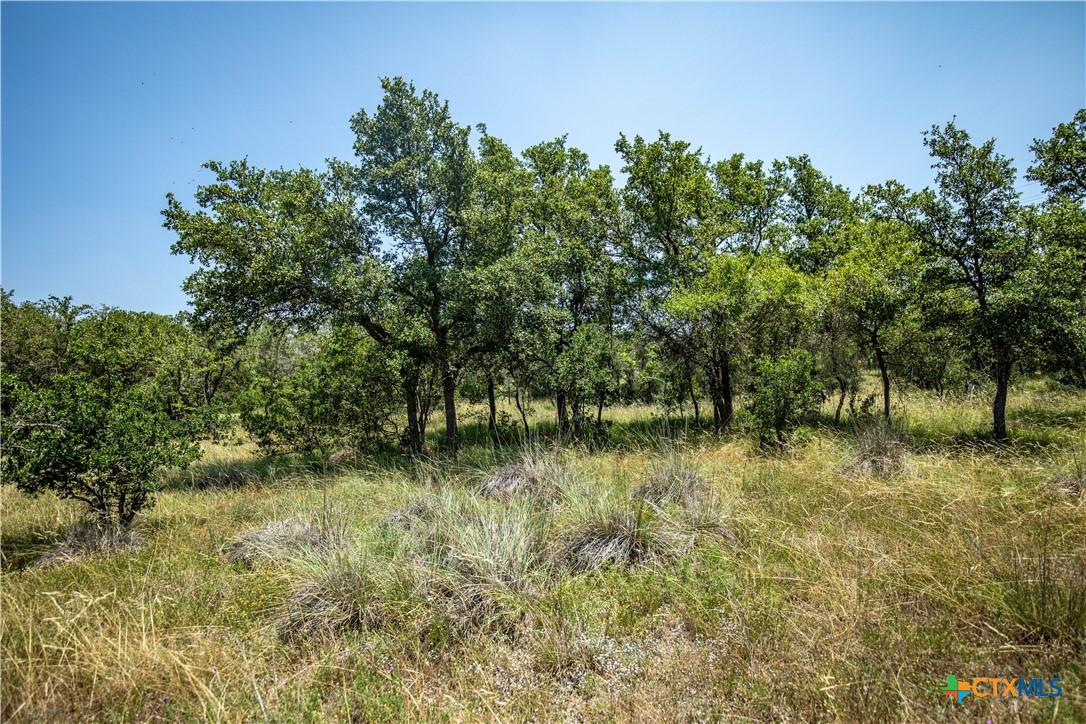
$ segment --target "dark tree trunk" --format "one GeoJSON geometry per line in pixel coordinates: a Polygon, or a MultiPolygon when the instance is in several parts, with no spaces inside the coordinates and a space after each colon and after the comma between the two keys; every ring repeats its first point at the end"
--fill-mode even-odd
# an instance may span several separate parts
{"type": "Polygon", "coordinates": [[[497,430],[496,421],[496,406],[495,387],[492,373],[487,376],[487,386],[489,409],[489,414],[488,427],[489,431],[492,435],[496,435],[497,430]]]}
{"type": "Polygon", "coordinates": [[[839,384],[840,392],[840,396],[835,415],[835,425],[840,425],[840,420],[842,411],[845,401],[847,389],[846,380],[838,375],[837,380],[839,384]]]}
{"type": "Polygon", "coordinates": [[[723,413],[723,405],[721,397],[719,382],[714,371],[711,370],[708,376],[709,385],[709,393],[713,411],[713,425],[715,431],[721,431],[723,423],[722,417],[723,413]]]}
{"type": "Polygon", "coordinates": [[[455,396],[456,390],[455,377],[451,368],[446,367],[443,373],[442,382],[446,427],[446,450],[452,455],[456,455],[458,447],[458,437],[455,396]]]}
{"type": "Polygon", "coordinates": [[[558,428],[560,432],[566,432],[569,428],[567,401],[565,392],[560,391],[556,393],[556,404],[558,428]]]}
{"type": "Polygon", "coordinates": [[[528,440],[530,432],[525,410],[522,405],[519,384],[514,377],[514,382],[515,394],[514,398],[516,407],[520,415],[522,422],[524,431],[525,441],[528,440]]]}
{"type": "Polygon", "coordinates": [[[890,392],[890,384],[888,366],[885,356],[880,346],[878,345],[877,340],[873,339],[873,345],[881,378],[883,391],[883,414],[884,420],[889,421],[891,409],[890,392]]]}
{"type": "Polygon", "coordinates": [[[1006,405],[1012,366],[1009,361],[1002,359],[996,364],[996,393],[993,405],[993,435],[998,440],[1006,440],[1008,436],[1006,424],[1006,405]]]}
{"type": "Polygon", "coordinates": [[[597,413],[597,419],[596,423],[598,427],[602,424],[602,413],[604,406],[604,399],[605,398],[601,397],[598,402],[597,413]]]}
{"type": "Polygon", "coordinates": [[[717,432],[721,431],[729,425],[733,418],[734,414],[732,385],[730,375],[730,356],[724,353],[721,358],[714,363],[709,371],[710,395],[712,399],[714,416],[714,427],[717,432]]]}
{"type": "Polygon", "coordinates": [[[405,382],[404,390],[407,406],[409,454],[413,457],[418,457],[423,453],[422,437],[419,423],[418,412],[417,383],[405,382]]]}
{"type": "Polygon", "coordinates": [[[700,428],[701,421],[700,416],[699,404],[696,393],[694,388],[693,375],[688,375],[688,382],[690,397],[692,402],[695,427],[700,428]]]}
{"type": "Polygon", "coordinates": [[[734,416],[733,397],[732,381],[730,375],[730,355],[724,354],[721,364],[722,386],[723,403],[724,403],[723,413],[724,417],[723,425],[726,427],[730,424],[734,416]]]}

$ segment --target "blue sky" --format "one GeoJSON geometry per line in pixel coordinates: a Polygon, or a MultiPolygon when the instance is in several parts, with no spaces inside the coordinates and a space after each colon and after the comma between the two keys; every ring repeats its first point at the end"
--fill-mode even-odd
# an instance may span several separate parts
{"type": "MultiPolygon", "coordinates": [[[[459,122],[482,123],[518,150],[564,133],[596,162],[618,166],[612,147],[619,133],[654,135],[659,128],[700,145],[714,158],[737,152],[768,160],[808,152],[817,166],[853,190],[892,177],[918,188],[933,178],[919,132],[953,117],[976,138],[994,137],[1023,173],[1029,161],[1028,144],[1086,104],[1086,3],[580,4],[2,3],[2,32],[2,283],[21,300],[71,294],[80,302],[170,313],[186,306],[180,283],[190,270],[187,259],[170,256],[171,234],[160,226],[165,194],[172,191],[190,206],[196,185],[208,179],[201,162],[243,157],[264,166],[320,165],[327,156],[351,157],[350,115],[380,102],[379,76],[400,74],[447,97],[459,122]]],[[[1037,186],[1021,182],[1026,200],[1038,196],[1037,186]]]]}

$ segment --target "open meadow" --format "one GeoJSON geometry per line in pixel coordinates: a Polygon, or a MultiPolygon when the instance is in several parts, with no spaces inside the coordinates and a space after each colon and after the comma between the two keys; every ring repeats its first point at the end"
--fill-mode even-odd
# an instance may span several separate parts
{"type": "Polygon", "coordinates": [[[246,721],[591,720],[1077,721],[1086,716],[1086,396],[1038,378],[1020,383],[1007,405],[1012,439],[996,445],[985,436],[989,395],[942,399],[918,392],[901,400],[906,415],[889,434],[832,426],[832,404],[824,406],[821,424],[799,429],[787,446],[764,448],[741,430],[717,437],[637,406],[609,410],[610,439],[591,448],[559,442],[542,418],[534,422],[532,442],[493,446],[481,427],[466,426],[459,458],[389,456],[341,462],[324,471],[300,458],[261,458],[249,444],[210,446],[202,462],[167,480],[154,508],[139,517],[130,532],[104,542],[79,529],[81,508],[50,495],[32,498],[3,485],[2,685],[3,721],[174,720],[246,721]],[[949,676],[1061,678],[1061,698],[970,698],[958,705],[940,691],[949,676]]]}

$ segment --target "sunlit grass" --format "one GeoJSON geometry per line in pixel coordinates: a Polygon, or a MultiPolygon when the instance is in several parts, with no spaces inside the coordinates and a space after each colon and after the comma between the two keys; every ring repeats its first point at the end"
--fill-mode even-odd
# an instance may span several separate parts
{"type": "Polygon", "coordinates": [[[34,563],[81,518],[77,507],[48,496],[32,499],[3,486],[2,656],[1,689],[4,721],[131,719],[277,720],[526,719],[986,720],[1073,720],[1086,718],[1086,642],[1077,628],[1086,548],[1086,499],[1054,483],[1086,449],[1086,395],[1029,379],[1013,388],[1007,413],[1012,441],[997,446],[987,438],[988,400],[912,394],[897,399],[905,424],[901,465],[885,476],[855,466],[858,444],[849,426],[814,425],[784,449],[767,451],[739,431],[718,439],[685,421],[641,406],[611,410],[611,443],[595,450],[549,438],[549,410],[537,402],[532,454],[548,459],[546,494],[520,492],[494,499],[477,494],[488,475],[518,461],[524,449],[486,443],[484,429],[455,462],[437,456],[417,465],[392,455],[323,471],[316,461],[259,458],[251,446],[214,446],[195,470],[174,475],[136,527],[145,544],[40,569],[34,563]],[[1062,676],[1064,695],[1058,699],[975,700],[957,708],[938,692],[948,676],[1062,676]],[[654,555],[599,556],[598,565],[578,564],[575,543],[592,540],[654,555]],[[320,531],[335,530],[332,544],[283,544],[291,530],[320,531]],[[238,540],[256,540],[268,554],[237,562],[229,553],[238,540]],[[211,472],[234,485],[196,485],[211,472]],[[260,536],[270,526],[284,536],[260,536]]]}

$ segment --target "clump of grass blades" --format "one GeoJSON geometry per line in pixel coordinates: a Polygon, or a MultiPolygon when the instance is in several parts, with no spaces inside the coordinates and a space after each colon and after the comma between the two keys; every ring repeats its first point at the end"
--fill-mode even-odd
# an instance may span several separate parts
{"type": "Polygon", "coordinates": [[[426,579],[413,570],[406,572],[400,567],[378,565],[356,550],[342,550],[299,557],[290,562],[294,583],[288,598],[275,617],[276,629],[284,640],[293,641],[307,638],[335,636],[347,630],[372,631],[388,626],[405,633],[408,618],[405,613],[415,608],[426,579]]]}
{"type": "Polygon", "coordinates": [[[1049,643],[1065,645],[1076,651],[1086,650],[1086,558],[1052,555],[1045,545],[1037,556],[1027,557],[1016,551],[1012,569],[1003,571],[1006,580],[1003,595],[999,602],[1002,616],[1011,626],[1019,643],[1028,644],[1049,643]]]}
{"type": "Polygon", "coordinates": [[[904,423],[900,418],[886,420],[878,415],[870,418],[855,422],[853,426],[857,441],[857,450],[849,468],[867,474],[872,474],[879,477],[890,477],[903,469],[907,451],[904,423]]]}
{"type": "Polygon", "coordinates": [[[1081,461],[1077,450],[1073,450],[1071,469],[1055,476],[1049,481],[1049,485],[1062,492],[1079,497],[1086,497],[1086,465],[1081,461]]]}
{"type": "Polygon", "coordinates": [[[256,473],[244,467],[234,466],[214,467],[208,470],[203,475],[192,478],[191,487],[198,490],[217,489],[230,489],[259,484],[261,479],[256,473]]]}
{"type": "Polygon", "coordinates": [[[669,460],[655,470],[650,476],[636,491],[636,496],[657,505],[677,503],[690,507],[696,506],[698,502],[706,497],[710,489],[709,481],[699,470],[683,461],[669,460]]]}
{"type": "Polygon", "coordinates": [[[342,548],[345,544],[347,536],[345,525],[341,522],[328,519],[313,521],[294,517],[270,522],[263,526],[236,537],[225,547],[224,555],[230,562],[250,565],[259,562],[281,562],[294,557],[308,550],[334,550],[342,548]]]}
{"type": "Polygon", "coordinates": [[[635,490],[635,497],[660,507],[675,504],[681,505],[684,522],[693,531],[721,539],[732,544],[738,539],[722,515],[720,503],[709,479],[694,466],[685,460],[671,457],[655,469],[647,480],[635,490]]]}
{"type": "Polygon", "coordinates": [[[82,521],[64,531],[61,537],[38,558],[33,567],[39,569],[45,569],[78,562],[94,557],[111,555],[145,546],[145,541],[141,535],[134,530],[105,522],[95,518],[82,521]]]}
{"type": "Polygon", "coordinates": [[[506,499],[519,495],[526,495],[541,499],[553,498],[570,472],[558,458],[557,451],[532,444],[525,446],[518,459],[503,466],[485,478],[476,491],[482,497],[494,499],[506,499]]]}
{"type": "Polygon", "coordinates": [[[565,562],[576,570],[594,570],[608,565],[633,566],[650,566],[676,559],[693,547],[693,536],[679,527],[663,511],[642,499],[636,499],[630,504],[589,512],[587,517],[568,539],[564,553],[565,562]]]}

